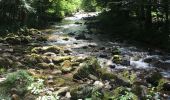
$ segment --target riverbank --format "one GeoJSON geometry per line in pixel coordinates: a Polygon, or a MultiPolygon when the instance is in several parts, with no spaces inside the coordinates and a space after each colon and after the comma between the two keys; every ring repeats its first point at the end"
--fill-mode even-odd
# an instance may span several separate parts
{"type": "Polygon", "coordinates": [[[47,98],[58,100],[70,100],[84,99],[101,100],[114,99],[112,100],[126,99],[130,98],[131,100],[146,99],[168,99],[170,94],[169,74],[170,56],[165,54],[165,55],[160,54],[157,52],[150,52],[140,48],[128,44],[124,41],[118,41],[118,38],[109,38],[103,34],[96,34],[100,31],[93,28],[89,28],[87,24],[90,22],[94,22],[96,20],[89,20],[98,13],[79,13],[74,16],[66,18],[59,23],[56,23],[49,28],[40,31],[33,29],[32,30],[36,34],[22,37],[23,33],[16,36],[8,37],[11,39],[4,38],[1,44],[0,62],[1,66],[0,80],[0,84],[2,84],[0,95],[0,99],[6,98],[7,99],[12,98],[15,100],[21,99],[28,100],[47,100],[47,98]],[[27,41],[23,37],[30,37],[27,41]]]}

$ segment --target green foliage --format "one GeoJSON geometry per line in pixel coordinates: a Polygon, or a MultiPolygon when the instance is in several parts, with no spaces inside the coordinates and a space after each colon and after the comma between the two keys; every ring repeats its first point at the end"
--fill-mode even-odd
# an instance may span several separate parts
{"type": "Polygon", "coordinates": [[[54,13],[59,17],[63,18],[65,16],[70,15],[75,12],[79,9],[80,9],[81,0],[68,0],[70,1],[64,0],[59,0],[56,2],[57,1],[53,2],[53,4],[52,8],[49,9],[53,9],[54,13]]]}
{"type": "Polygon", "coordinates": [[[27,89],[30,91],[31,91],[32,94],[38,94],[42,92],[44,88],[44,82],[43,84],[44,80],[40,79],[39,78],[37,82],[32,82],[34,83],[30,84],[30,87],[29,85],[27,89]]]}
{"type": "Polygon", "coordinates": [[[97,1],[95,0],[83,0],[81,6],[83,10],[89,12],[93,12],[99,10],[101,8],[97,5],[97,1]]]}
{"type": "Polygon", "coordinates": [[[131,91],[129,88],[119,87],[114,90],[114,94],[111,98],[111,100],[138,100],[138,97],[132,92],[131,91]]]}
{"type": "Polygon", "coordinates": [[[29,86],[33,81],[33,77],[28,74],[27,71],[23,70],[19,70],[19,71],[11,73],[10,72],[7,76],[7,79],[2,83],[1,84],[0,90],[0,94],[5,96],[8,95],[9,95],[10,90],[13,88],[15,88],[19,94],[22,94],[26,92],[27,90],[27,86],[29,86]]]}

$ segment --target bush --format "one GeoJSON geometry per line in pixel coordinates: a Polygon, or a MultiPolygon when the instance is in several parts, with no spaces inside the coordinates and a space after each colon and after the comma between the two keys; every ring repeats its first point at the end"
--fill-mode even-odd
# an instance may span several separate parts
{"type": "Polygon", "coordinates": [[[12,88],[15,88],[16,89],[18,94],[20,95],[24,94],[27,90],[27,88],[33,81],[33,77],[29,75],[27,71],[23,70],[19,70],[19,71],[11,73],[10,72],[7,76],[7,79],[3,82],[1,83],[0,92],[1,96],[0,94],[0,97],[6,96],[7,98],[9,94],[10,96],[10,92],[12,88]]]}

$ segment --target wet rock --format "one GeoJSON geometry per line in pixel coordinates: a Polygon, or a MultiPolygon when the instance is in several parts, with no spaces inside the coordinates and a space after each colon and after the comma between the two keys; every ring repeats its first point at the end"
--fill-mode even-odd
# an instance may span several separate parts
{"type": "Polygon", "coordinates": [[[107,58],[109,56],[107,54],[103,54],[103,53],[98,56],[102,58],[107,58]]]}
{"type": "Polygon", "coordinates": [[[70,39],[68,37],[64,37],[63,40],[68,41],[70,39]]]}
{"type": "Polygon", "coordinates": [[[121,65],[126,66],[130,66],[130,61],[129,60],[125,60],[125,59],[121,61],[121,65]]]}
{"type": "Polygon", "coordinates": [[[46,56],[55,57],[57,56],[55,53],[51,52],[47,52],[43,54],[46,56]]]}
{"type": "Polygon", "coordinates": [[[152,64],[154,67],[161,68],[166,70],[170,70],[170,61],[159,61],[155,62],[152,64]]]}
{"type": "Polygon", "coordinates": [[[67,92],[65,96],[67,99],[71,98],[71,96],[70,92],[67,92]]]}
{"type": "Polygon", "coordinates": [[[43,63],[39,63],[36,65],[38,68],[45,69],[53,69],[55,66],[51,64],[43,63]]]}
{"type": "Polygon", "coordinates": [[[109,60],[106,64],[106,66],[107,66],[113,69],[117,67],[115,66],[117,65],[113,64],[113,62],[109,60]]]}
{"type": "Polygon", "coordinates": [[[53,52],[57,54],[61,53],[60,52],[60,48],[56,46],[50,46],[44,49],[46,53],[47,52],[53,52]]]}
{"type": "Polygon", "coordinates": [[[64,94],[69,91],[69,87],[59,87],[61,88],[57,91],[53,93],[56,95],[59,95],[64,94]]]}
{"type": "Polygon", "coordinates": [[[95,81],[93,85],[96,87],[94,88],[100,89],[105,85],[100,81],[95,81]]]}
{"type": "Polygon", "coordinates": [[[84,35],[86,34],[80,34],[76,36],[75,39],[79,40],[84,39],[84,40],[88,38],[84,35]]]}
{"type": "Polygon", "coordinates": [[[59,56],[54,58],[51,60],[55,63],[53,64],[59,64],[65,61],[66,60],[71,60],[73,58],[70,56],[59,56]]]}
{"type": "Polygon", "coordinates": [[[88,77],[93,80],[97,81],[99,79],[97,77],[91,74],[90,73],[88,77]]]}
{"type": "Polygon", "coordinates": [[[142,60],[147,63],[152,63],[160,61],[159,60],[159,58],[158,57],[150,56],[152,57],[147,57],[142,60]]]}
{"type": "Polygon", "coordinates": [[[47,80],[47,84],[52,85],[54,85],[54,81],[51,79],[52,80],[47,80]]]}
{"type": "Polygon", "coordinates": [[[65,49],[64,52],[65,53],[69,54],[73,52],[71,49],[65,49]]]}
{"type": "Polygon", "coordinates": [[[62,73],[62,71],[58,70],[54,70],[50,73],[53,75],[63,74],[62,73]]]}

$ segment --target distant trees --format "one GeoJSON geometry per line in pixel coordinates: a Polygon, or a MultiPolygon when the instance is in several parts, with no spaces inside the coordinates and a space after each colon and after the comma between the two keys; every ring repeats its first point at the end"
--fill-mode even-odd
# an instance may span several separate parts
{"type": "Polygon", "coordinates": [[[33,11],[33,9],[30,5],[30,2],[32,1],[28,0],[1,0],[0,3],[0,17],[1,21],[0,22],[3,23],[10,22],[8,23],[15,22],[20,22],[24,23],[24,22],[27,18],[28,13],[33,11]]]}
{"type": "Polygon", "coordinates": [[[167,44],[170,44],[170,23],[169,25],[170,17],[170,1],[168,0],[97,0],[99,4],[106,8],[99,18],[102,20],[100,21],[106,25],[103,26],[107,26],[107,27],[103,29],[110,28],[113,32],[114,33],[118,33],[122,36],[128,37],[145,42],[150,43],[155,45],[156,44],[161,46],[162,47],[167,47],[167,44]]]}

